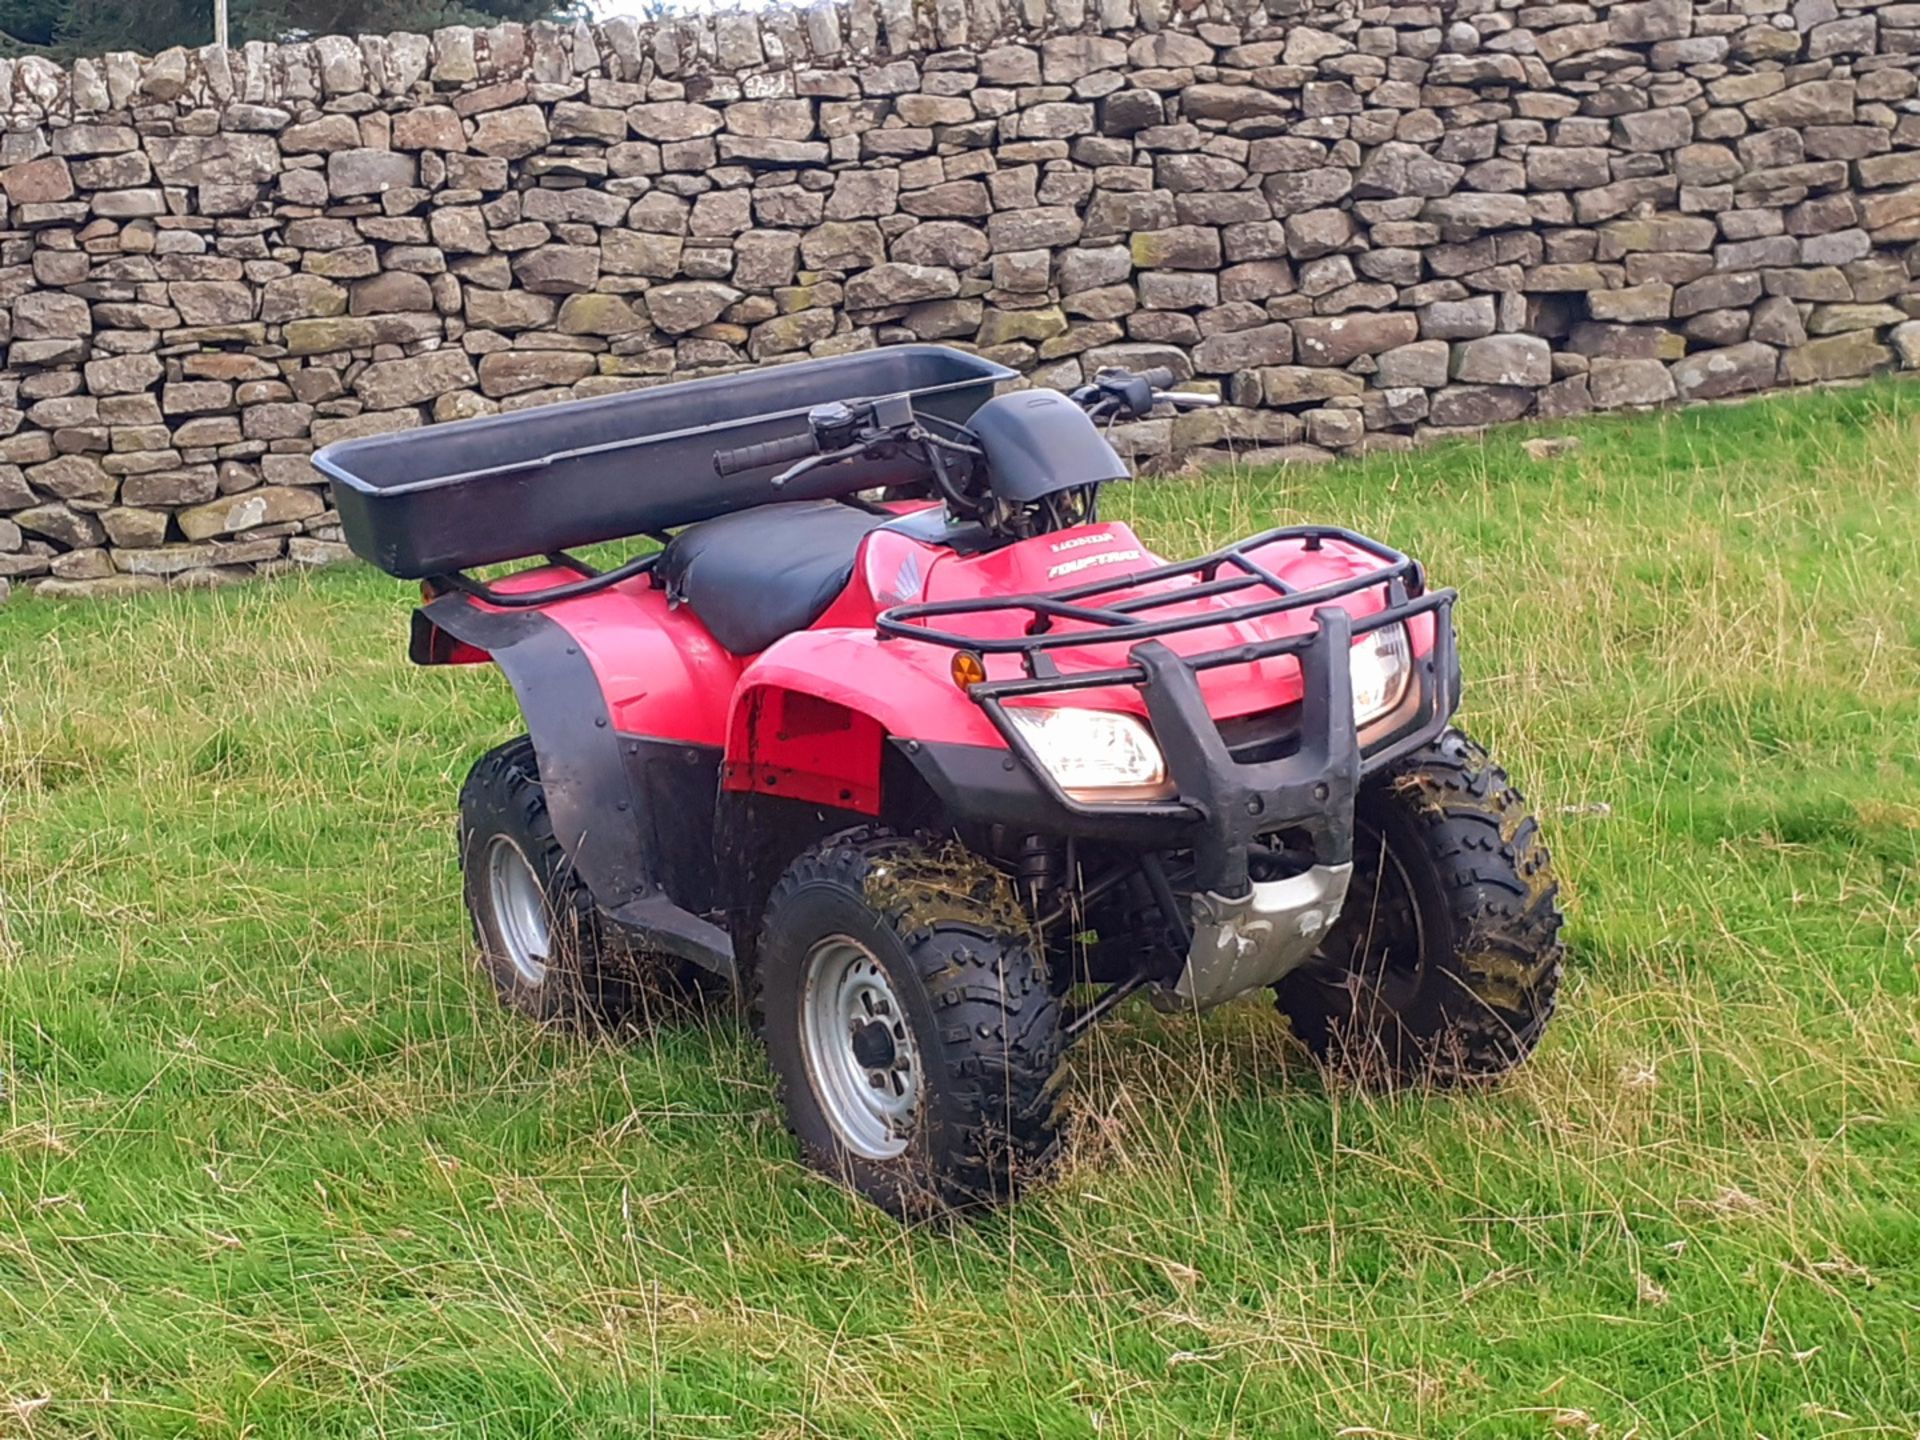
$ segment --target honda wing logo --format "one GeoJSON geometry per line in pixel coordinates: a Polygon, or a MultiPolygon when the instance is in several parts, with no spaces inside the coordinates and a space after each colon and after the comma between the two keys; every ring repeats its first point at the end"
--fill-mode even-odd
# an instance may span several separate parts
{"type": "Polygon", "coordinates": [[[918,597],[924,583],[924,576],[916,553],[909,552],[896,573],[891,588],[891,597],[897,602],[908,602],[918,597]]]}

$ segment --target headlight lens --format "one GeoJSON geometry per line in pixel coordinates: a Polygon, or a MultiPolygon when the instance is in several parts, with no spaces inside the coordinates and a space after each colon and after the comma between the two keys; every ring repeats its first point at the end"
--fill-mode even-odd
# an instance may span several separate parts
{"type": "Polygon", "coordinates": [[[1393,710],[1405,698],[1412,676],[1411,648],[1405,626],[1397,624],[1373,631],[1354,644],[1350,659],[1351,686],[1356,726],[1363,726],[1393,710]]]}
{"type": "Polygon", "coordinates": [[[1131,714],[1076,708],[1010,707],[1006,713],[1053,779],[1071,798],[1083,801],[1113,801],[1163,798],[1172,791],[1163,756],[1147,725],[1131,714]]]}

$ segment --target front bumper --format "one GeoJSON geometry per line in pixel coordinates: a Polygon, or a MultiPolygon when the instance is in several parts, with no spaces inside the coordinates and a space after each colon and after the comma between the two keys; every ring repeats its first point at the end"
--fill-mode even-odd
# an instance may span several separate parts
{"type": "Polygon", "coordinates": [[[1190,850],[1196,859],[1195,889],[1235,897],[1247,892],[1249,847],[1260,837],[1290,832],[1304,839],[1313,863],[1336,866],[1352,859],[1352,805],[1359,783],[1440,735],[1457,709],[1461,682],[1451,617],[1452,592],[1439,590],[1353,623],[1342,609],[1321,610],[1315,631],[1231,653],[1229,663],[1289,652],[1298,656],[1304,685],[1300,702],[1288,708],[1284,746],[1231,744],[1207,710],[1193,663],[1154,640],[1133,647],[1131,680],[1140,689],[1177,793],[1159,801],[1086,802],[1065,794],[1006,714],[1009,698],[1112,684],[1115,675],[989,682],[970,691],[1006,742],[1005,747],[893,741],[935,793],[947,814],[963,823],[1111,843],[1141,851],[1190,850]],[[1415,660],[1415,682],[1397,710],[1357,732],[1352,719],[1349,656],[1355,635],[1423,613],[1433,615],[1433,644],[1415,660]],[[1272,758],[1246,758],[1279,749],[1272,758]]]}
{"type": "Polygon", "coordinates": [[[902,604],[875,617],[879,635],[990,655],[1018,655],[1023,675],[969,686],[1007,748],[899,744],[956,819],[1034,834],[1103,841],[1134,855],[1168,929],[1186,939],[1187,961],[1172,985],[1174,1003],[1211,1004],[1273,980],[1311,954],[1338,913],[1353,852],[1354,805],[1360,782],[1440,734],[1458,703],[1459,671],[1451,622],[1452,590],[1429,591],[1419,563],[1392,548],[1336,526],[1288,526],[1262,533],[1200,557],[1042,593],[902,604]],[[1129,685],[1139,689],[1173,782],[1173,798],[1149,802],[1087,802],[1066,794],[1010,719],[1009,702],[1129,685]],[[1433,641],[1415,668],[1418,682],[1397,711],[1356,733],[1349,672],[1355,636],[1429,615],[1433,641]],[[1231,743],[1205,705],[1198,674],[1283,656],[1297,660],[1303,688],[1298,703],[1262,718],[1250,744],[1245,720],[1230,721],[1231,743]],[[1376,561],[1373,567],[1301,589],[1260,561],[1264,548],[1277,543],[1311,552],[1331,544],[1376,561]],[[1312,629],[1183,656],[1162,639],[1290,614],[1312,617],[1312,629]],[[1125,647],[1127,664],[1064,675],[1052,657],[1060,651],[1090,645],[1125,647]],[[1298,865],[1303,875],[1255,884],[1250,863],[1256,849],[1298,865]],[[1165,873],[1167,850],[1192,856],[1186,914],[1165,873]],[[1355,620],[1342,602],[1364,593],[1381,594],[1385,605],[1355,620]],[[1227,602],[1195,610],[1196,599],[1227,602]]]}

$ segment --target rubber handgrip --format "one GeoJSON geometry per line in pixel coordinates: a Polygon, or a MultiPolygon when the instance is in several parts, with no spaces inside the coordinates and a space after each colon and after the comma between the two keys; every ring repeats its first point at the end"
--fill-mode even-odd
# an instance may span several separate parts
{"type": "Polygon", "coordinates": [[[715,452],[714,463],[715,473],[724,476],[773,465],[788,465],[811,457],[817,453],[816,443],[810,431],[761,443],[715,452]]]}
{"type": "Polygon", "coordinates": [[[1170,367],[1153,367],[1138,373],[1139,377],[1155,390],[1169,390],[1177,381],[1170,367]]]}

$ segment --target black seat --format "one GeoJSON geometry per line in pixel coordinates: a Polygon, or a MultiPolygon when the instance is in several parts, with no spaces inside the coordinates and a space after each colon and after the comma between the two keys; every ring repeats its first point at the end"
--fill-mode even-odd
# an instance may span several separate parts
{"type": "Polygon", "coordinates": [[[775,503],[716,517],[683,529],[669,541],[654,572],[674,602],[687,605],[723,647],[737,655],[754,655],[784,635],[808,627],[846,587],[862,537],[888,520],[832,501],[775,503]]]}

